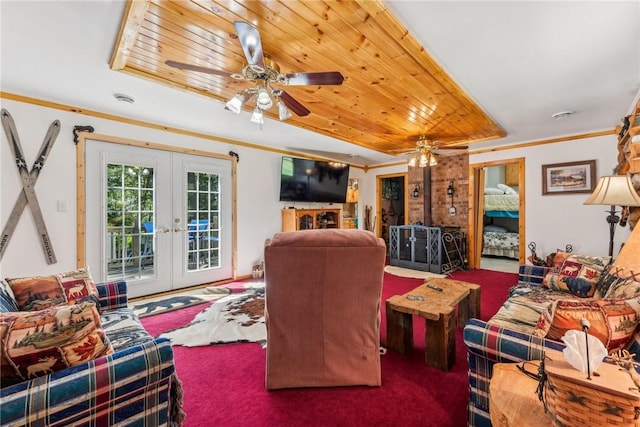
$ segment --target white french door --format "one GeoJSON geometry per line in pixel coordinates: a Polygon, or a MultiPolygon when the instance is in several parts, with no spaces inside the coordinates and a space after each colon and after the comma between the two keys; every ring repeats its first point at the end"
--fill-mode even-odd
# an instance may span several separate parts
{"type": "Polygon", "coordinates": [[[232,277],[231,190],[231,161],[217,160],[195,156],[174,154],[173,161],[172,223],[173,227],[173,282],[174,288],[190,286],[195,284],[227,279],[232,277]]]}
{"type": "Polygon", "coordinates": [[[127,279],[130,298],[232,278],[232,166],[230,160],[96,141],[87,139],[85,149],[86,191],[86,261],[96,281],[127,279]]]}

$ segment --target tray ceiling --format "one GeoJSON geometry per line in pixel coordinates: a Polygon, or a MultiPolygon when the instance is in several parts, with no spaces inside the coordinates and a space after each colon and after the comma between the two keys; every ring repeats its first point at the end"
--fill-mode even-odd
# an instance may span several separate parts
{"type": "MultiPolygon", "coordinates": [[[[503,137],[505,133],[442,69],[380,1],[234,1],[216,2],[203,0],[181,1],[130,1],[125,12],[111,60],[111,68],[183,90],[199,93],[216,101],[225,102],[240,90],[252,86],[251,82],[172,68],[164,63],[170,60],[231,72],[240,72],[245,64],[245,58],[234,29],[233,21],[247,21],[259,29],[264,51],[276,62],[283,73],[329,71],[340,71],[346,78],[341,86],[286,86],[286,91],[312,112],[306,117],[293,116],[286,123],[389,154],[414,147],[418,136],[425,135],[444,146],[466,144],[503,137]]],[[[277,108],[264,112],[277,120],[277,108]]],[[[222,114],[233,114],[224,110],[223,103],[217,103],[222,114]]],[[[256,105],[251,101],[244,108],[249,111],[256,105]]]]}

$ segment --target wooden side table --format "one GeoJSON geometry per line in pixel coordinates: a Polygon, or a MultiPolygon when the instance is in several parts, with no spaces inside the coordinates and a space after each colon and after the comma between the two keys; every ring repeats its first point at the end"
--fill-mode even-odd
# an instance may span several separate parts
{"type": "MultiPolygon", "coordinates": [[[[543,426],[548,427],[552,425],[552,419],[545,411],[542,403],[538,398],[536,391],[539,382],[520,371],[515,363],[496,363],[493,368],[493,374],[489,388],[490,401],[489,405],[492,427],[536,427],[543,426]]],[[[526,365],[527,370],[537,374],[538,361],[534,361],[526,365]]]]}
{"type": "Polygon", "coordinates": [[[480,317],[480,285],[449,279],[429,279],[422,285],[405,294],[393,296],[386,301],[387,341],[387,347],[403,354],[413,346],[413,334],[412,315],[416,315],[425,319],[426,328],[425,337],[426,347],[425,362],[429,365],[446,371],[451,369],[455,360],[455,331],[456,321],[455,310],[457,305],[458,311],[457,324],[463,326],[470,317],[480,317]],[[428,287],[428,285],[439,287],[441,291],[428,287]]]}

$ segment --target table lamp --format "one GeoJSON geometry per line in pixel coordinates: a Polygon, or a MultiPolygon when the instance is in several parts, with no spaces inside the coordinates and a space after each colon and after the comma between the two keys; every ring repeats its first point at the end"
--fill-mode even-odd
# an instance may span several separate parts
{"type": "Polygon", "coordinates": [[[615,228],[616,224],[620,221],[620,217],[617,215],[616,206],[640,206],[640,197],[634,188],[628,175],[614,175],[612,176],[602,176],[599,181],[594,191],[584,204],[589,205],[610,205],[609,214],[606,219],[609,226],[610,233],[609,250],[609,256],[613,256],[613,251],[615,228]]]}

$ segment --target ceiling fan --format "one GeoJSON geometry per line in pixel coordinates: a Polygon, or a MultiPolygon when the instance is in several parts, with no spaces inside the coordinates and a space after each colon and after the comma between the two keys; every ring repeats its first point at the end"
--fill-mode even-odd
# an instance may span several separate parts
{"type": "Polygon", "coordinates": [[[273,85],[297,86],[312,85],[341,85],[344,79],[339,71],[320,72],[280,73],[279,66],[263,50],[259,31],[254,27],[246,22],[237,21],[233,24],[248,64],[239,73],[235,73],[169,60],[165,62],[169,66],[183,70],[187,70],[254,82],[255,86],[247,88],[239,92],[226,102],[226,108],[234,113],[239,114],[245,104],[255,96],[257,103],[250,121],[263,124],[263,111],[271,108],[275,103],[278,107],[279,119],[283,121],[291,117],[291,110],[298,116],[307,116],[311,112],[292,96],[282,89],[273,87],[273,85]]]}
{"type": "Polygon", "coordinates": [[[467,150],[468,146],[449,146],[441,147],[438,141],[430,141],[426,135],[419,135],[416,143],[416,147],[412,149],[400,151],[400,155],[410,155],[408,162],[409,166],[415,166],[424,167],[437,165],[437,155],[448,155],[460,152],[462,150],[467,150]]]}

